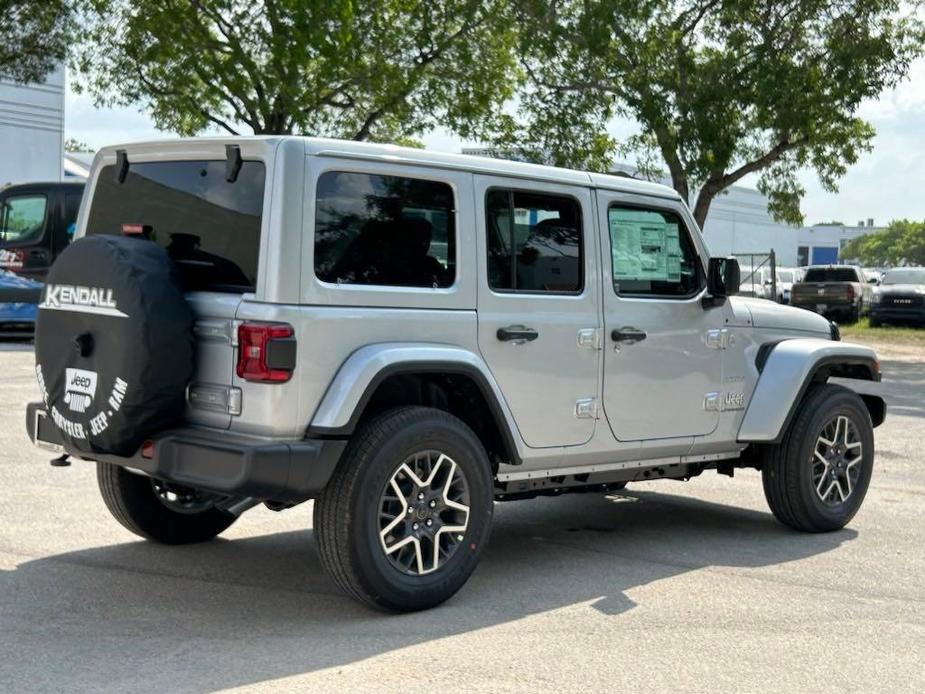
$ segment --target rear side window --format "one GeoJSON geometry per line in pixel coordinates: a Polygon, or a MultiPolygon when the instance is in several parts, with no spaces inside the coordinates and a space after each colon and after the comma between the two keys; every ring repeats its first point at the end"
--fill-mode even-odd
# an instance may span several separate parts
{"type": "Polygon", "coordinates": [[[807,270],[804,278],[804,282],[858,282],[860,281],[856,272],[853,268],[811,268],[807,270]]]}
{"type": "Polygon", "coordinates": [[[139,233],[161,245],[177,264],[186,290],[233,292],[253,291],[256,284],[266,168],[262,162],[244,160],[236,181],[228,182],[225,177],[226,160],[131,163],[125,181],[120,184],[115,179],[115,166],[106,166],[100,172],[91,204],[86,234],[103,234],[139,233]]]}
{"type": "Polygon", "coordinates": [[[564,293],[572,294],[581,292],[583,285],[583,268],[582,225],[580,203],[572,197],[502,189],[490,189],[486,196],[486,224],[488,259],[488,284],[497,291],[564,293]]]}
{"type": "Polygon", "coordinates": [[[47,198],[43,195],[22,195],[5,198],[0,209],[0,242],[9,243],[21,243],[38,240],[42,237],[45,225],[47,198]]]}
{"type": "Polygon", "coordinates": [[[451,286],[455,279],[455,207],[453,190],[447,183],[422,179],[360,173],[328,171],[320,175],[317,186],[314,255],[315,273],[321,281],[342,284],[443,288],[451,286]]]}

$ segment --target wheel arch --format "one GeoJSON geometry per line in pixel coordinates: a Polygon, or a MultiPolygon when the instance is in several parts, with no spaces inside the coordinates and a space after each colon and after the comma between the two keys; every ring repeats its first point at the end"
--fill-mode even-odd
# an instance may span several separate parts
{"type": "MultiPolygon", "coordinates": [[[[874,351],[866,346],[813,338],[798,338],[767,344],[760,349],[756,361],[760,376],[739,428],[737,440],[743,443],[778,443],[792,421],[797,408],[812,384],[826,382],[833,377],[872,381],[881,381],[879,361],[874,351]]],[[[887,404],[877,395],[859,394],[867,409],[875,427],[884,422],[887,404]]]]}
{"type": "Polygon", "coordinates": [[[362,421],[385,408],[413,404],[432,406],[455,414],[477,432],[491,456],[512,464],[520,464],[523,458],[519,433],[498,385],[487,366],[478,355],[461,347],[410,343],[387,343],[365,346],[352,353],[338,370],[307,427],[307,435],[311,437],[349,437],[362,421]],[[476,406],[462,406],[462,400],[476,406]]]}

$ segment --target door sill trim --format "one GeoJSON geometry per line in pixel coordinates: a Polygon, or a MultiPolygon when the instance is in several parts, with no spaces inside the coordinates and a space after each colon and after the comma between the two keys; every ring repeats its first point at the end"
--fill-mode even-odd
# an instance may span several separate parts
{"type": "Polygon", "coordinates": [[[674,465],[688,463],[709,462],[736,459],[740,457],[741,452],[737,450],[719,453],[696,455],[675,456],[608,463],[603,463],[578,466],[507,472],[499,472],[495,478],[500,482],[547,478],[567,475],[586,474],[665,465],[674,465]]]}

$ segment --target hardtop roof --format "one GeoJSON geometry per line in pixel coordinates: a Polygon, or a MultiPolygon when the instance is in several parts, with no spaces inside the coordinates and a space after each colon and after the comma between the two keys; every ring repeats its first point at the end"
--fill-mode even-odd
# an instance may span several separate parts
{"type": "Polygon", "coordinates": [[[325,155],[370,160],[383,160],[423,166],[470,171],[490,175],[509,176],[593,187],[679,200],[680,196],[671,188],[661,184],[624,177],[473,155],[448,153],[395,145],[301,136],[260,136],[232,137],[215,137],[177,138],[112,145],[101,149],[98,156],[114,155],[116,150],[123,149],[150,154],[162,153],[166,150],[180,150],[197,145],[221,146],[245,142],[265,144],[272,149],[284,140],[300,140],[304,145],[307,156],[325,155]]]}

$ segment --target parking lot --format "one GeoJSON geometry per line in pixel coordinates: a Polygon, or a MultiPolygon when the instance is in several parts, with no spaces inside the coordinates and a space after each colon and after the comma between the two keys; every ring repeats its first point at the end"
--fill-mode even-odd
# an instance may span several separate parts
{"type": "Polygon", "coordinates": [[[312,537],[310,503],[283,513],[254,508],[216,542],[173,549],[139,541],[110,518],[97,492],[93,465],[78,461],[64,470],[48,466],[50,454],[31,448],[22,427],[25,403],[37,396],[30,345],[0,344],[2,429],[0,532],[0,680],[5,691],[77,691],[196,691],[232,688],[303,691],[738,691],[924,691],[925,683],[925,362],[914,349],[886,353],[883,384],[867,386],[883,393],[892,411],[876,434],[877,460],[872,486],[861,512],[845,531],[805,536],[778,525],[767,510],[757,472],[738,472],[734,480],[708,473],[686,484],[670,481],[633,485],[617,496],[577,495],[498,505],[491,544],[472,580],[447,605],[427,613],[393,616],[371,612],[339,593],[322,571],[312,537]]]}

